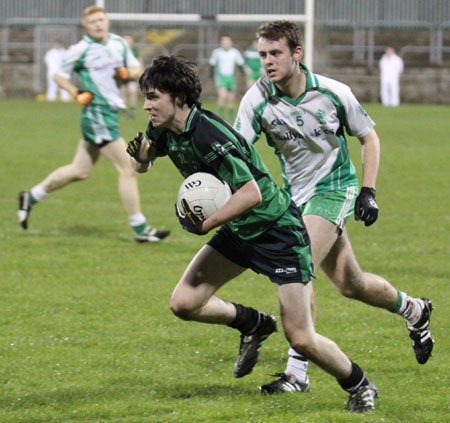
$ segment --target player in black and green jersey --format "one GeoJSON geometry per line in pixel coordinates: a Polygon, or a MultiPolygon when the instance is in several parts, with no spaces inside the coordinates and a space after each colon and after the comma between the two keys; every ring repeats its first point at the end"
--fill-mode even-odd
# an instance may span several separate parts
{"type": "Polygon", "coordinates": [[[227,325],[241,331],[241,345],[234,371],[235,377],[241,377],[251,372],[256,362],[261,344],[276,328],[275,319],[266,313],[221,299],[214,295],[219,288],[249,268],[268,277],[277,284],[281,318],[286,336],[294,348],[336,378],[344,389],[370,383],[359,366],[351,361],[334,342],[315,332],[310,303],[311,256],[308,236],[298,209],[291,200],[287,192],[278,187],[253,146],[216,115],[201,108],[200,99],[201,87],[198,76],[191,63],[175,57],[161,57],[145,70],[139,81],[141,91],[145,96],[144,108],[150,115],[145,141],[141,133],[128,144],[127,152],[133,157],[132,163],[138,172],[146,172],[157,158],[168,155],[184,177],[200,171],[212,173],[227,182],[234,193],[225,205],[203,222],[184,203],[184,211],[177,210],[177,215],[184,229],[202,236],[217,227],[221,227],[191,261],[173,292],[170,305],[173,312],[182,319],[214,324],[227,325]]]}

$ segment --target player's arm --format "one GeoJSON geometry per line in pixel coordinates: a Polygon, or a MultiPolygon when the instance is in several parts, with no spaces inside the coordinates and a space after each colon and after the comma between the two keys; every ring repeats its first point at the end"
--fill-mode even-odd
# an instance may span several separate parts
{"type": "Polygon", "coordinates": [[[144,173],[148,171],[153,165],[156,158],[156,149],[153,142],[145,139],[142,133],[138,132],[135,138],[128,143],[126,151],[130,156],[132,166],[135,171],[139,173],[144,173]]]}
{"type": "Polygon", "coordinates": [[[375,200],[375,193],[376,181],[379,167],[380,153],[380,142],[375,130],[371,129],[370,133],[358,139],[362,146],[362,156],[363,174],[362,187],[360,193],[356,199],[354,212],[356,220],[361,220],[365,222],[365,226],[369,226],[377,221],[378,215],[378,206],[375,200]]]}
{"type": "Polygon", "coordinates": [[[143,69],[141,65],[137,66],[133,66],[129,68],[128,67],[129,74],[129,78],[134,80],[138,80],[140,77],[143,71],[143,69]]]}
{"type": "Polygon", "coordinates": [[[201,221],[197,215],[190,210],[187,202],[183,199],[183,206],[184,210],[178,210],[176,205],[176,213],[183,228],[188,231],[198,235],[202,235],[217,227],[221,226],[248,212],[262,201],[262,196],[259,187],[254,179],[244,183],[218,211],[204,221],[201,221]]]}
{"type": "Polygon", "coordinates": [[[366,187],[370,187],[375,189],[377,176],[379,167],[380,155],[380,142],[377,134],[374,128],[368,134],[361,138],[359,138],[362,148],[362,155],[363,175],[362,186],[366,187]]]}
{"type": "Polygon", "coordinates": [[[250,211],[252,209],[262,201],[262,196],[257,182],[253,179],[243,184],[219,210],[203,222],[203,229],[205,233],[210,231],[212,229],[223,225],[250,211]]]}
{"type": "Polygon", "coordinates": [[[53,77],[54,80],[59,87],[67,91],[74,97],[77,102],[83,106],[87,106],[93,101],[94,95],[92,92],[88,91],[79,90],[77,86],[71,82],[71,80],[59,74],[55,74],[53,77]]]}
{"type": "Polygon", "coordinates": [[[78,87],[71,82],[71,80],[63,76],[58,74],[54,74],[53,78],[57,85],[61,88],[67,91],[75,98],[78,92],[78,87]]]}

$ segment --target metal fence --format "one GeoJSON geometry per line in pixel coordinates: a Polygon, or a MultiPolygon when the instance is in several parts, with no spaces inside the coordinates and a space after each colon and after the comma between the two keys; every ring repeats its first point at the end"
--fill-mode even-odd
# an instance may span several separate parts
{"type": "MultiPolygon", "coordinates": [[[[315,0],[315,24],[340,27],[377,28],[450,28],[450,0],[315,0]]],[[[305,0],[148,0],[103,0],[107,11],[113,13],[131,13],[200,14],[209,25],[214,24],[214,17],[218,14],[304,14],[305,0]]],[[[76,23],[81,15],[83,9],[97,0],[1,0],[0,5],[0,25],[16,22],[54,20],[76,23]]],[[[153,24],[158,25],[158,21],[153,24]]]]}
{"type": "MultiPolygon", "coordinates": [[[[0,0],[0,62],[33,61],[35,90],[41,90],[45,85],[43,55],[56,39],[60,40],[66,45],[74,44],[82,34],[80,19],[83,9],[97,2],[103,3],[108,13],[161,14],[198,14],[201,18],[198,22],[159,20],[148,22],[138,21],[113,21],[112,31],[122,33],[132,31],[139,32],[146,48],[150,45],[145,39],[146,32],[152,29],[173,28],[197,31],[196,38],[183,41],[168,51],[161,45],[150,46],[161,54],[175,54],[182,50],[193,55],[199,63],[205,62],[218,39],[219,32],[228,29],[247,29],[251,35],[257,25],[239,22],[219,22],[215,16],[222,14],[284,14],[289,16],[305,13],[305,0],[108,0],[0,0]]],[[[450,52],[450,47],[445,42],[450,26],[450,0],[315,0],[315,26],[317,34],[322,30],[349,30],[353,35],[350,41],[330,43],[325,49],[330,56],[334,54],[349,53],[354,64],[364,64],[370,69],[375,68],[377,59],[385,46],[376,41],[376,35],[383,31],[424,31],[428,33],[428,44],[416,45],[414,39],[399,48],[400,55],[422,54],[430,65],[442,65],[450,52]]]]}

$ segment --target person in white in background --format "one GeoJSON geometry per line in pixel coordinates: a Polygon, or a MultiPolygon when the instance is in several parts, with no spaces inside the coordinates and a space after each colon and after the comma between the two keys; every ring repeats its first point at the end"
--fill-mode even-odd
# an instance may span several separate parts
{"type": "Polygon", "coordinates": [[[70,95],[67,91],[60,88],[53,79],[54,74],[58,71],[61,64],[64,58],[66,51],[63,45],[60,41],[55,41],[52,48],[47,51],[44,57],[44,61],[47,69],[47,93],[46,93],[48,101],[56,101],[58,92],[59,92],[61,100],[66,102],[70,100],[70,95]]]}
{"type": "Polygon", "coordinates": [[[381,100],[383,105],[388,106],[398,106],[400,103],[400,95],[399,80],[404,68],[403,60],[396,54],[394,48],[388,47],[380,60],[379,64],[381,80],[381,100]]]}
{"type": "Polygon", "coordinates": [[[245,75],[244,66],[244,60],[239,50],[233,47],[233,42],[231,36],[222,36],[220,40],[220,47],[213,50],[209,63],[210,67],[210,77],[214,76],[218,96],[217,100],[218,110],[218,115],[223,119],[228,118],[231,123],[234,119],[237,84],[235,76],[235,69],[236,65],[245,75]],[[226,117],[225,111],[227,107],[228,113],[226,117]]]}

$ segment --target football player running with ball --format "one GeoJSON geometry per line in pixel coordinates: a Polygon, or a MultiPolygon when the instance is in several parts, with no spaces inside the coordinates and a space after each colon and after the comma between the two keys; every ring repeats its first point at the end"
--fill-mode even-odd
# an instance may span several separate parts
{"type": "MultiPolygon", "coordinates": [[[[314,265],[321,268],[334,284],[342,295],[398,314],[406,320],[417,361],[421,364],[426,363],[431,354],[434,342],[429,327],[432,308],[431,301],[425,298],[413,298],[395,288],[386,280],[380,276],[360,270],[344,225],[354,211],[355,219],[364,221],[366,226],[372,225],[378,218],[378,208],[375,198],[375,185],[379,166],[380,144],[374,128],[374,123],[361,106],[347,85],[313,73],[301,63],[303,51],[296,24],[286,21],[277,21],[261,25],[257,32],[259,56],[266,74],[245,95],[241,102],[235,127],[249,142],[256,142],[263,132],[282,163],[284,180],[302,214],[311,239],[312,257],[314,265]],[[344,132],[359,138],[363,151],[363,174],[362,187],[357,197],[358,180],[355,169],[350,159],[344,132]]],[[[306,374],[308,357],[296,353],[295,348],[291,348],[286,369],[276,380],[260,388],[263,393],[309,391],[309,380],[306,374]]]]}
{"type": "MultiPolygon", "coordinates": [[[[230,185],[233,194],[226,204],[203,222],[191,211],[186,203],[176,213],[184,230],[203,236],[216,227],[221,227],[193,258],[178,283],[171,297],[170,306],[174,314],[184,320],[226,325],[239,331],[241,335],[239,353],[234,369],[234,376],[240,378],[250,373],[257,361],[259,351],[264,340],[276,330],[276,322],[273,316],[258,310],[222,299],[215,295],[217,290],[249,268],[266,276],[277,285],[281,319],[285,335],[296,352],[314,362],[338,381],[342,388],[352,395],[356,392],[366,398],[363,410],[372,411],[377,390],[358,365],[349,359],[333,341],[315,332],[311,308],[311,280],[312,272],[309,239],[299,211],[286,191],[278,187],[253,146],[218,116],[201,108],[200,100],[201,86],[198,75],[191,63],[177,57],[159,57],[147,68],[139,80],[140,88],[145,97],[144,107],[150,118],[145,138],[140,134],[128,144],[127,152],[131,155],[134,168],[142,173],[150,169],[157,157],[168,156],[185,178],[196,172],[210,172],[230,185]]],[[[363,411],[355,407],[350,407],[350,411],[363,411]]]]}

